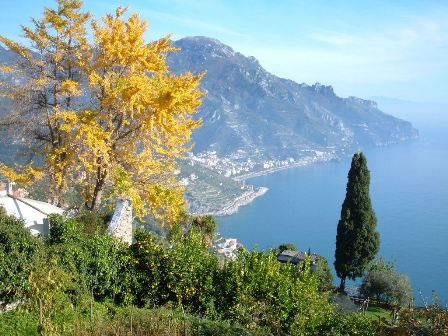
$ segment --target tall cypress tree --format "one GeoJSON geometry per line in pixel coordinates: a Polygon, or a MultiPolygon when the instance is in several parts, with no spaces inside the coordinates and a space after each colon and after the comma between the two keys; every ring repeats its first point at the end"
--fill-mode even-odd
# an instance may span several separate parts
{"type": "Polygon", "coordinates": [[[369,262],[373,260],[378,252],[380,243],[379,234],[376,230],[377,219],[373,210],[369,193],[370,179],[370,173],[367,166],[367,159],[363,153],[355,153],[352,159],[351,167],[348,176],[348,181],[346,189],[346,196],[342,205],[341,216],[337,229],[335,260],[334,266],[338,277],[341,279],[340,290],[344,292],[346,278],[354,279],[361,276],[366,268],[369,262]]]}

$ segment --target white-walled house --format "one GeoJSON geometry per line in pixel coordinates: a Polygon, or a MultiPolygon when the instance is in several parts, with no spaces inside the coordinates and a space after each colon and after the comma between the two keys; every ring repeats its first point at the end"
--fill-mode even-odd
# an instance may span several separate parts
{"type": "Polygon", "coordinates": [[[25,227],[29,228],[33,235],[37,235],[38,234],[47,235],[49,231],[49,226],[47,218],[50,214],[63,214],[64,210],[51,204],[26,198],[19,197],[13,193],[12,187],[12,183],[7,182],[0,186],[0,206],[4,208],[7,214],[11,216],[11,215],[23,220],[25,227]]]}

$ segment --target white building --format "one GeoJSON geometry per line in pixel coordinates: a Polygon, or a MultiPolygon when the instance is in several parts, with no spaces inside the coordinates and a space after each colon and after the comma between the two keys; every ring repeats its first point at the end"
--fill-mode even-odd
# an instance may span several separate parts
{"type": "Polygon", "coordinates": [[[8,215],[17,217],[23,221],[25,227],[29,228],[33,235],[41,234],[46,235],[49,231],[49,225],[47,219],[48,215],[53,214],[63,214],[64,210],[48,203],[20,197],[14,194],[12,188],[12,183],[6,182],[0,188],[0,206],[3,207],[8,215]]]}

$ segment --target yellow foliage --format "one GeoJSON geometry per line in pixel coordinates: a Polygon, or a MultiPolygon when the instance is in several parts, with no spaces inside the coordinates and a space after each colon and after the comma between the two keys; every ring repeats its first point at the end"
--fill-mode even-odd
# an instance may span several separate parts
{"type": "Polygon", "coordinates": [[[161,222],[168,224],[175,220],[184,207],[183,192],[175,176],[177,163],[192,146],[191,139],[192,131],[201,125],[201,121],[195,117],[203,95],[199,88],[200,80],[204,74],[195,75],[189,72],[181,75],[170,73],[166,61],[167,53],[176,51],[170,41],[170,35],[149,43],[144,38],[148,24],[136,14],[124,17],[126,9],[119,6],[114,15],[106,15],[101,22],[95,20],[91,23],[93,42],[88,42],[86,24],[90,18],[90,14],[80,12],[82,2],[74,0],[58,0],[58,10],[45,9],[42,21],[33,20],[34,29],[24,28],[25,37],[30,40],[35,49],[42,51],[40,57],[34,57],[29,51],[14,42],[0,36],[0,41],[28,60],[28,69],[21,70],[29,82],[20,87],[4,89],[12,99],[35,103],[32,98],[40,94],[45,104],[39,112],[39,124],[45,126],[45,132],[37,137],[38,145],[34,150],[45,158],[43,170],[52,179],[55,190],[63,193],[70,181],[76,181],[80,183],[91,210],[100,205],[103,189],[111,190],[110,197],[129,197],[133,202],[134,210],[140,218],[150,211],[161,222]],[[89,103],[76,99],[83,95],[83,91],[88,91],[89,103]],[[25,73],[34,73],[27,77],[25,73]]]}
{"type": "MultiPolygon", "coordinates": [[[[60,206],[63,202],[63,196],[70,178],[70,169],[74,168],[75,148],[71,145],[70,132],[60,127],[61,115],[72,112],[76,98],[81,94],[81,79],[77,65],[79,57],[88,51],[86,24],[91,14],[80,12],[82,1],[72,0],[57,0],[58,10],[45,9],[41,20],[32,19],[32,28],[22,26],[23,32],[30,48],[25,48],[20,44],[0,35],[0,42],[9,48],[13,52],[21,57],[20,62],[14,67],[1,67],[0,72],[14,72],[21,81],[1,84],[0,94],[9,98],[14,102],[14,109],[7,117],[8,124],[15,128],[15,134],[18,140],[23,142],[32,154],[42,156],[44,164],[40,169],[49,177],[51,184],[51,192],[54,202],[60,206]]],[[[37,178],[35,174],[27,174],[27,169],[9,167],[8,171],[10,178],[27,184],[31,183],[30,179],[37,178]],[[16,176],[11,173],[15,170],[16,176]]]]}
{"type": "Polygon", "coordinates": [[[13,66],[0,65],[0,72],[7,73],[13,73],[17,71],[12,67],[13,66]]]}
{"type": "Polygon", "coordinates": [[[64,80],[61,84],[61,89],[60,87],[61,92],[63,92],[69,95],[78,96],[82,93],[81,92],[80,83],[72,80],[64,80]]]}
{"type": "Polygon", "coordinates": [[[7,46],[10,50],[14,52],[20,56],[26,59],[30,59],[31,57],[31,52],[20,44],[9,39],[1,35],[0,36],[0,42],[7,46]]]}
{"type": "Polygon", "coordinates": [[[0,164],[0,174],[6,178],[12,181],[24,186],[28,186],[32,184],[36,180],[41,179],[44,175],[42,169],[32,167],[32,163],[18,167],[12,168],[7,166],[3,164],[0,164]]]}
{"type": "Polygon", "coordinates": [[[76,114],[78,120],[65,120],[77,141],[77,146],[84,149],[77,154],[80,169],[86,175],[83,180],[86,197],[94,208],[100,190],[109,184],[112,188],[111,197],[127,197],[131,199],[137,215],[142,218],[150,210],[156,218],[167,224],[175,220],[184,206],[183,191],[174,175],[177,166],[176,160],[182,158],[184,153],[191,149],[191,135],[193,130],[201,125],[201,121],[193,118],[201,102],[202,93],[199,89],[199,82],[202,76],[189,73],[177,76],[169,73],[165,58],[167,52],[177,51],[170,45],[169,36],[148,44],[144,38],[147,24],[136,15],[132,15],[127,19],[122,19],[126,9],[118,8],[115,15],[108,15],[103,18],[103,22],[93,21],[92,26],[95,42],[92,48],[96,53],[84,54],[88,59],[81,59],[80,63],[88,79],[89,89],[97,100],[98,109],[89,111],[89,115],[95,118],[83,117],[81,113],[76,114]]]}

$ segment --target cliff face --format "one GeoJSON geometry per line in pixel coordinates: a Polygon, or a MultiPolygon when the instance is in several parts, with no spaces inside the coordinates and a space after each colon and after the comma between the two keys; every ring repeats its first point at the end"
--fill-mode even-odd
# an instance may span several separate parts
{"type": "Polygon", "coordinates": [[[335,94],[332,87],[319,84],[308,85],[277,77],[264,70],[254,57],[246,57],[216,40],[204,37],[189,37],[174,42],[181,51],[169,55],[168,60],[172,71],[180,73],[190,70],[196,73],[207,71],[202,83],[202,88],[207,94],[201,109],[200,115],[204,122],[203,127],[196,132],[194,138],[196,145],[194,150],[196,154],[205,151],[216,151],[218,156],[227,156],[235,158],[247,157],[257,160],[281,160],[290,157],[297,159],[303,156],[305,150],[347,150],[368,145],[383,145],[416,137],[418,133],[409,122],[395,118],[380,111],[375,102],[352,97],[342,98],[335,94]]]}

